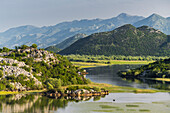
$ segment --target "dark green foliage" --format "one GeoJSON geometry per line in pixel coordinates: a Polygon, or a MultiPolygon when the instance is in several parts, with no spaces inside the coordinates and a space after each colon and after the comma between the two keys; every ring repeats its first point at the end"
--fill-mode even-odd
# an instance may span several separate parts
{"type": "Polygon", "coordinates": [[[37,48],[37,45],[36,44],[32,44],[31,48],[32,47],[33,48],[37,48]]]}
{"type": "Polygon", "coordinates": [[[129,77],[138,78],[142,77],[153,78],[170,78],[170,57],[169,59],[161,60],[157,61],[153,63],[147,64],[149,65],[142,66],[139,68],[130,70],[126,72],[119,72],[120,75],[124,77],[129,77]]]}
{"type": "Polygon", "coordinates": [[[26,45],[20,45],[22,46],[18,48],[21,49],[25,49],[29,47],[26,45]]]}
{"type": "Polygon", "coordinates": [[[46,48],[45,49],[45,50],[54,52],[55,53],[60,52],[58,51],[62,50],[54,46],[50,46],[46,48]]]}
{"type": "Polygon", "coordinates": [[[85,38],[83,38],[77,41],[73,44],[67,48],[59,52],[59,54],[71,54],[90,55],[104,55],[108,56],[112,55],[139,56],[149,56],[147,55],[154,56],[170,56],[170,53],[169,40],[168,36],[161,32],[152,28],[144,26],[139,28],[135,28],[134,26],[128,24],[118,28],[112,31],[108,32],[96,33],[89,36],[85,38]]]}
{"type": "Polygon", "coordinates": [[[5,47],[1,48],[3,49],[0,48],[0,53],[5,52],[9,52],[11,50],[9,48],[5,47]]]}
{"type": "Polygon", "coordinates": [[[164,55],[164,57],[148,56],[128,56],[114,55],[110,56],[98,55],[76,55],[70,54],[72,55],[65,55],[65,58],[66,56],[68,60],[78,62],[84,62],[99,63],[111,63],[107,61],[110,60],[125,60],[134,61],[136,60],[139,61],[137,60],[146,61],[159,60],[168,58],[170,57],[165,57],[164,55]]]}
{"type": "Polygon", "coordinates": [[[31,71],[31,68],[29,67],[23,66],[25,67],[20,67],[22,68],[29,72],[31,71]]]}
{"type": "Polygon", "coordinates": [[[18,66],[18,64],[17,63],[13,63],[12,66],[18,66]]]}
{"type": "Polygon", "coordinates": [[[51,90],[49,89],[60,88],[61,87],[62,81],[60,79],[54,78],[50,78],[46,80],[47,88],[47,89],[51,90]]]}
{"type": "MultiPolygon", "coordinates": [[[[47,84],[48,83],[52,84],[50,83],[53,81],[49,82],[51,80],[60,79],[61,81],[61,85],[79,84],[83,84],[86,83],[86,79],[81,75],[77,74],[79,73],[77,72],[82,70],[77,70],[77,68],[70,63],[67,59],[59,55],[57,55],[57,57],[60,62],[61,63],[57,62],[55,63],[50,66],[46,63],[44,61],[40,62],[33,62],[31,65],[33,68],[34,73],[40,73],[41,71],[42,75],[43,76],[39,77],[37,76],[38,79],[43,82],[47,84]]],[[[56,86],[52,85],[55,89],[55,87],[57,88],[56,86]]]]}
{"type": "Polygon", "coordinates": [[[3,72],[4,71],[0,70],[0,78],[3,77],[3,72]]]}
{"type": "Polygon", "coordinates": [[[6,88],[6,86],[4,84],[0,83],[0,91],[3,90],[7,89],[6,88]]]}

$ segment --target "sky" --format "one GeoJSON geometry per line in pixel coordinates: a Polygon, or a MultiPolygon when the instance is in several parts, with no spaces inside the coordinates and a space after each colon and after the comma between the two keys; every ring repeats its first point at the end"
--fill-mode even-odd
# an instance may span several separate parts
{"type": "Polygon", "coordinates": [[[2,32],[10,28],[25,25],[32,25],[40,27],[44,26],[48,26],[57,24],[61,22],[68,21],[84,19],[92,19],[99,18],[103,19],[115,17],[121,13],[126,13],[130,15],[137,15],[146,17],[154,13],[156,13],[164,17],[170,17],[170,0],[0,0],[0,32],[2,32]]]}

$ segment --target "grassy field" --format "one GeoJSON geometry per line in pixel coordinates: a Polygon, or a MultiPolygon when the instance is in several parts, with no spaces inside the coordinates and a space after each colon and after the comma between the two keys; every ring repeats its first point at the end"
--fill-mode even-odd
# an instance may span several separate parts
{"type": "Polygon", "coordinates": [[[92,63],[88,62],[90,63],[86,62],[72,62],[73,65],[78,66],[81,68],[87,68],[101,66],[117,65],[132,64],[148,64],[154,62],[152,61],[133,61],[119,60],[112,60],[110,61],[109,59],[110,64],[102,63],[103,62],[109,62],[106,60],[101,60],[103,61],[99,60],[102,62],[98,63],[92,63]]]}

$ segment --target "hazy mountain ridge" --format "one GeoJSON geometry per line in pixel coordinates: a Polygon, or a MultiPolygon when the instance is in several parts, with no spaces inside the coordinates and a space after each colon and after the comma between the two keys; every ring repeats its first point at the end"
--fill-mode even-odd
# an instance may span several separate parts
{"type": "Polygon", "coordinates": [[[109,31],[114,29],[124,24],[130,23],[131,24],[143,19],[145,17],[137,16],[130,16],[126,14],[123,13],[115,17],[108,19],[99,19],[87,20],[87,19],[71,21],[72,22],[66,22],[60,23],[56,25],[52,26],[42,27],[41,28],[33,26],[27,25],[29,26],[22,26],[14,28],[12,28],[2,33],[0,33],[0,38],[1,44],[0,42],[0,47],[4,47],[5,46],[10,48],[14,48],[15,46],[19,46],[23,44],[32,45],[30,44],[34,43],[38,44],[39,47],[47,47],[51,45],[55,45],[70,37],[71,37],[79,33],[83,33],[88,35],[94,33],[98,32],[109,31]]]}
{"type": "Polygon", "coordinates": [[[62,42],[54,46],[50,46],[46,48],[45,49],[45,50],[52,51],[56,53],[61,50],[66,48],[67,47],[68,47],[72,44],[78,40],[87,36],[88,35],[80,33],[78,34],[77,34],[72,37],[68,38],[62,42]]]}
{"type": "Polygon", "coordinates": [[[166,34],[170,34],[170,19],[169,18],[165,18],[157,14],[153,14],[147,18],[144,19],[137,22],[133,24],[134,26],[139,27],[145,25],[152,27],[156,29],[158,29],[165,33],[166,34]]]}
{"type": "Polygon", "coordinates": [[[156,14],[154,14],[146,18],[145,18],[141,16],[132,16],[125,13],[123,13],[115,17],[108,19],[94,19],[90,20],[86,19],[80,20],[76,20],[69,22],[64,22],[51,26],[37,27],[29,25],[27,26],[22,26],[14,28],[12,28],[4,32],[0,33],[0,47],[4,47],[5,46],[9,48],[14,48],[15,46],[19,46],[23,44],[25,44],[30,45],[34,43],[38,44],[38,47],[44,48],[46,47],[55,45],[63,41],[68,38],[73,36],[79,33],[83,33],[89,35],[95,33],[101,32],[110,31],[125,24],[131,24],[135,26],[136,27],[140,26],[145,25],[158,29],[167,34],[169,34],[170,28],[170,17],[166,18],[160,16],[156,14]]]}

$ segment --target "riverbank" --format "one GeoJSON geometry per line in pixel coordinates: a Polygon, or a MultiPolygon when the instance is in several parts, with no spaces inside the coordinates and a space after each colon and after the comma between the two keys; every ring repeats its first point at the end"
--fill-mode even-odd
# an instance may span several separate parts
{"type": "Polygon", "coordinates": [[[81,68],[88,68],[102,66],[119,65],[128,65],[129,64],[130,65],[137,64],[141,65],[139,64],[148,64],[153,62],[155,61],[135,61],[121,60],[101,60],[97,63],[89,62],[79,62],[71,61],[72,64],[76,66],[79,66],[81,68]],[[110,63],[105,63],[108,62],[110,63]]]}
{"type": "Polygon", "coordinates": [[[42,90],[37,90],[23,91],[0,91],[0,95],[6,95],[15,94],[19,94],[24,93],[22,94],[31,93],[38,93],[46,91],[46,89],[42,90]]]}
{"type": "MultiPolygon", "coordinates": [[[[164,90],[150,89],[142,89],[130,87],[126,87],[118,86],[113,85],[104,83],[95,83],[93,82],[87,85],[70,85],[73,86],[84,86],[93,87],[97,87],[101,89],[101,88],[105,88],[104,89],[109,91],[109,93],[149,93],[164,92],[170,92],[169,90],[164,90]]],[[[69,86],[64,86],[61,88],[65,89],[69,86]]]]}
{"type": "MultiPolygon", "coordinates": [[[[164,92],[170,92],[169,90],[164,90],[148,89],[142,89],[130,87],[126,87],[118,86],[113,85],[104,83],[95,83],[93,82],[87,85],[76,85],[62,86],[61,89],[65,90],[67,88],[71,86],[77,86],[81,87],[85,86],[92,87],[97,87],[101,89],[101,88],[105,88],[104,89],[109,91],[109,93],[149,93],[164,92]]],[[[25,93],[23,94],[28,93],[38,93],[46,91],[46,89],[42,90],[33,90],[20,92],[16,91],[18,92],[13,91],[15,92],[9,91],[0,91],[0,95],[4,95],[15,94],[25,93]]]]}

